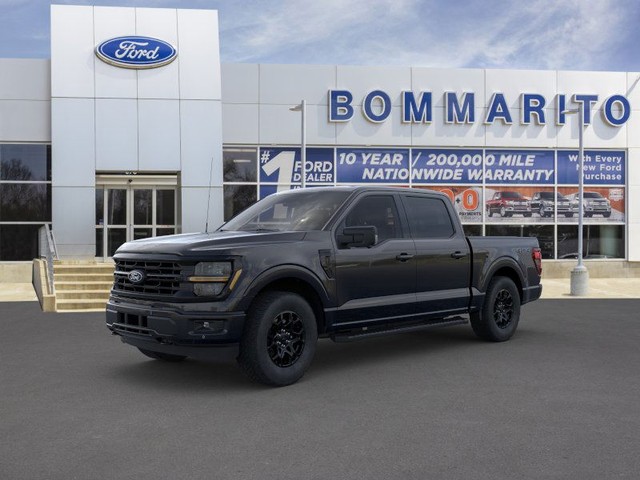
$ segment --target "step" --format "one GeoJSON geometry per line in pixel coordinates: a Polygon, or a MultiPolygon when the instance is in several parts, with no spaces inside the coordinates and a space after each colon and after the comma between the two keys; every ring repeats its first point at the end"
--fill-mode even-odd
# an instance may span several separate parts
{"type": "Polygon", "coordinates": [[[54,274],[86,274],[90,273],[109,274],[113,274],[114,270],[114,266],[106,264],[88,265],[54,265],[54,274]]]}
{"type": "Polygon", "coordinates": [[[87,281],[79,283],[80,282],[66,281],[54,281],[56,292],[60,291],[73,290],[99,290],[110,291],[113,285],[113,278],[109,281],[87,281]]]}
{"type": "Polygon", "coordinates": [[[57,285],[58,282],[93,282],[97,281],[106,282],[113,282],[114,278],[113,274],[102,273],[94,274],[78,274],[74,273],[70,274],[64,273],[55,273],[54,276],[54,281],[57,285]]]}
{"type": "Polygon", "coordinates": [[[104,311],[106,307],[106,301],[102,301],[93,299],[82,300],[72,299],[56,299],[56,311],[83,310],[90,309],[104,311]]]}
{"type": "Polygon", "coordinates": [[[366,330],[354,331],[336,334],[330,337],[335,342],[339,343],[344,342],[349,342],[374,337],[395,334],[413,332],[432,328],[458,325],[467,323],[467,319],[459,316],[455,316],[444,319],[432,320],[419,323],[406,325],[395,327],[393,326],[381,327],[377,329],[366,330]]]}
{"type": "Polygon", "coordinates": [[[105,312],[105,308],[88,308],[84,309],[56,309],[56,313],[103,313],[105,312]]]}
{"type": "Polygon", "coordinates": [[[75,260],[65,259],[63,260],[54,260],[54,265],[106,265],[111,264],[109,265],[114,265],[114,261],[101,261],[79,260],[75,260]]]}
{"type": "Polygon", "coordinates": [[[107,300],[109,296],[110,291],[108,289],[94,290],[80,290],[77,289],[73,290],[60,290],[56,292],[56,299],[86,299],[107,300]]]}

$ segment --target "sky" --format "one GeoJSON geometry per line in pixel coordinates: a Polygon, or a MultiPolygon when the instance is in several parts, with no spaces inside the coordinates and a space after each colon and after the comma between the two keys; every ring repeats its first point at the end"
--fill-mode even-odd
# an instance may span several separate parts
{"type": "MultiPolygon", "coordinates": [[[[113,0],[80,1],[73,0],[54,2],[63,4],[215,9],[219,11],[221,62],[369,65],[400,65],[404,66],[572,70],[640,71],[640,0],[634,0],[340,0],[245,0],[113,0]]],[[[0,58],[49,58],[49,0],[0,0],[0,58]]]]}

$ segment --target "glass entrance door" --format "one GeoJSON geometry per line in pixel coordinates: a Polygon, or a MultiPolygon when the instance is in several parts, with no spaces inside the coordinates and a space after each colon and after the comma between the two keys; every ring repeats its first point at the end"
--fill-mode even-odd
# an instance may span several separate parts
{"type": "Polygon", "coordinates": [[[111,257],[119,246],[128,241],[176,233],[177,222],[176,218],[177,204],[176,187],[169,185],[148,185],[133,181],[124,185],[96,185],[96,257],[106,258],[111,257]]]}

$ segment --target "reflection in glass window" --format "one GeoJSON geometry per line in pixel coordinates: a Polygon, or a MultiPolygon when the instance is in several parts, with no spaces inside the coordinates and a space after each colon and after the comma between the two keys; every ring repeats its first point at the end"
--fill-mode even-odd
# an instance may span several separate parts
{"type": "Polygon", "coordinates": [[[224,220],[227,221],[257,201],[257,187],[254,185],[226,185],[223,187],[224,195],[224,220]]]}
{"type": "Polygon", "coordinates": [[[17,181],[51,181],[51,147],[47,145],[15,144],[0,145],[0,180],[17,181]]]}
{"type": "Polygon", "coordinates": [[[103,250],[104,246],[103,235],[104,229],[102,228],[96,228],[96,254],[95,252],[96,257],[102,257],[104,254],[103,250]]]}
{"type": "Polygon", "coordinates": [[[4,225],[0,224],[0,261],[29,261],[38,256],[38,231],[41,225],[4,225]]]}
{"type": "Polygon", "coordinates": [[[134,224],[139,225],[148,225],[152,224],[152,198],[153,190],[149,189],[133,189],[133,208],[134,224]]]}
{"type": "Polygon", "coordinates": [[[257,182],[257,149],[253,148],[230,148],[228,147],[223,150],[223,174],[225,182],[257,182]]]}
{"type": "Polygon", "coordinates": [[[175,234],[175,228],[157,228],[156,231],[156,236],[160,236],[171,235],[175,234]]]}
{"type": "Polygon", "coordinates": [[[0,221],[5,222],[9,221],[20,222],[47,222],[51,221],[51,185],[42,183],[0,183],[0,221]]]}
{"type": "Polygon", "coordinates": [[[107,211],[109,225],[126,225],[126,189],[108,189],[107,195],[108,197],[107,201],[108,209],[108,213],[107,211]]]}
{"type": "MultiPolygon", "coordinates": [[[[104,188],[96,188],[95,199],[96,197],[96,210],[95,214],[96,218],[96,225],[104,225],[104,188]]],[[[99,255],[102,256],[102,254],[99,255]]]]}
{"type": "Polygon", "coordinates": [[[533,237],[537,237],[542,253],[543,259],[554,259],[554,229],[553,225],[486,225],[486,236],[508,236],[533,237]]]}
{"type": "MultiPolygon", "coordinates": [[[[583,255],[585,259],[595,259],[624,258],[625,252],[624,229],[624,225],[583,225],[583,255]]],[[[573,259],[578,257],[578,227],[573,225],[558,225],[558,259],[573,259]]]]}
{"type": "Polygon", "coordinates": [[[156,224],[161,225],[175,225],[175,190],[171,189],[164,190],[163,188],[156,191],[156,224]]]}
{"type": "Polygon", "coordinates": [[[472,225],[464,224],[462,225],[465,236],[482,236],[482,226],[480,225],[472,225]]]}
{"type": "Polygon", "coordinates": [[[126,228],[107,228],[107,256],[112,257],[119,246],[126,242],[126,228]]]}

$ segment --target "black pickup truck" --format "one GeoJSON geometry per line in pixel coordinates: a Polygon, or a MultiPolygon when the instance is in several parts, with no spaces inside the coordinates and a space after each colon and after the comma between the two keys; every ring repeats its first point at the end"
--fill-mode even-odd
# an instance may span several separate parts
{"type": "Polygon", "coordinates": [[[168,236],[128,242],[115,253],[115,279],[106,311],[106,323],[111,332],[149,357],[169,361],[179,361],[222,345],[239,344],[238,362],[250,378],[269,385],[288,385],[301,378],[311,363],[319,336],[338,341],[349,341],[374,336],[470,322],[474,332],[485,341],[507,341],[517,329],[521,305],[540,298],[541,252],[536,238],[498,237],[466,237],[449,198],[433,191],[379,187],[334,187],[301,189],[272,195],[248,208],[214,232],[168,236]]]}

